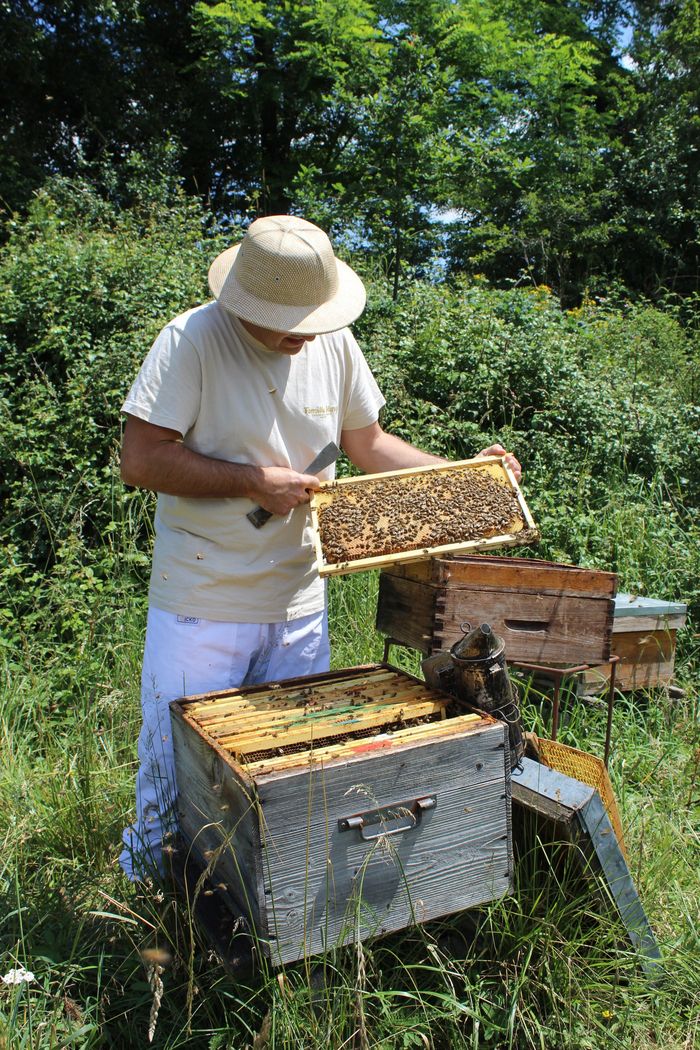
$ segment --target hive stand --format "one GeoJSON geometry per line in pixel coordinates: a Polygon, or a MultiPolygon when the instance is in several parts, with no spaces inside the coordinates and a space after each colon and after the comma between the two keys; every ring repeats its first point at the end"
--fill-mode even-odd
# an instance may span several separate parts
{"type": "Polygon", "coordinates": [[[586,663],[570,667],[560,667],[530,663],[517,660],[509,661],[509,665],[534,674],[539,673],[553,681],[552,714],[550,732],[550,737],[553,741],[557,740],[559,724],[560,704],[560,694],[563,683],[568,679],[575,679],[578,675],[603,666],[609,666],[609,685],[607,695],[607,710],[606,729],[603,760],[606,767],[608,766],[611,745],[612,725],[615,690],[616,664],[619,660],[619,656],[613,655],[609,660],[594,664],[586,663]]]}

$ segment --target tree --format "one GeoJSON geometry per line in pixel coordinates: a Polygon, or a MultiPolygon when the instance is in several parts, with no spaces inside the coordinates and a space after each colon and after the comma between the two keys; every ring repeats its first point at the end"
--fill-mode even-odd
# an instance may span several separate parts
{"type": "Polygon", "coordinates": [[[355,133],[359,99],[379,81],[383,67],[384,47],[370,0],[286,0],[282,3],[248,0],[225,3],[197,3],[196,29],[206,51],[198,66],[235,109],[219,171],[217,200],[234,212],[261,214],[287,211],[291,203],[290,189],[298,171],[309,162],[322,171],[333,170],[348,138],[355,133]]]}
{"type": "Polygon", "coordinates": [[[634,65],[635,89],[619,128],[622,143],[616,171],[621,227],[614,249],[621,281],[653,295],[668,288],[683,295],[700,291],[700,6],[696,0],[667,0],[661,3],[642,2],[635,5],[634,31],[630,45],[630,58],[634,65]]]}

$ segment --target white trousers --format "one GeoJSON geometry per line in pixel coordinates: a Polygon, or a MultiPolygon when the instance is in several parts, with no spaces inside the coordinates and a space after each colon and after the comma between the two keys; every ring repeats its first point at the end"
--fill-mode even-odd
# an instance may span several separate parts
{"type": "Polygon", "coordinates": [[[231,623],[173,614],[151,606],[148,615],[142,677],[142,726],[138,743],[139,768],[136,785],[136,822],[124,831],[120,866],[131,880],[163,872],[163,844],[176,829],[175,807],[176,789],[169,707],[170,701],[184,696],[328,671],[330,665],[327,619],[325,612],[280,623],[266,624],[231,623]]]}

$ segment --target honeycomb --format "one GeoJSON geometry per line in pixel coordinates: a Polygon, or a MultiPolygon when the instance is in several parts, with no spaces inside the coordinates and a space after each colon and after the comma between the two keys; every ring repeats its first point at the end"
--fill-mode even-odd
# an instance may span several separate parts
{"type": "Polygon", "coordinates": [[[337,484],[332,487],[332,499],[317,506],[319,535],[324,559],[329,565],[371,557],[377,557],[415,550],[457,544],[518,532],[524,542],[530,533],[517,493],[505,481],[501,482],[488,471],[473,468],[430,470],[423,472],[358,479],[358,484],[337,484]]]}

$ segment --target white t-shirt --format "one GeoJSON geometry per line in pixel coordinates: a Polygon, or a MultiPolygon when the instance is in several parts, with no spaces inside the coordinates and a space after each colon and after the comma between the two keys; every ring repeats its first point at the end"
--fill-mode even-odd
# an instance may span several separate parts
{"type": "MultiPolygon", "coordinates": [[[[317,337],[294,356],[270,351],[248,333],[238,319],[214,301],[182,314],[165,327],[155,341],[121,409],[145,421],[178,431],[191,450],[219,459],[262,466],[286,466],[302,472],[329,441],[339,443],[341,430],[362,428],[376,421],[384,400],[358,346],[348,329],[317,337]]],[[[280,622],[322,610],[325,590],[316,570],[308,505],[297,507],[285,518],[275,516],[257,530],[245,516],[254,504],[246,498],[186,498],[159,494],[155,523],[156,533],[149,599],[154,606],[179,614],[237,622],[280,622]]],[[[322,480],[334,476],[334,466],[320,473],[322,480]]]]}

